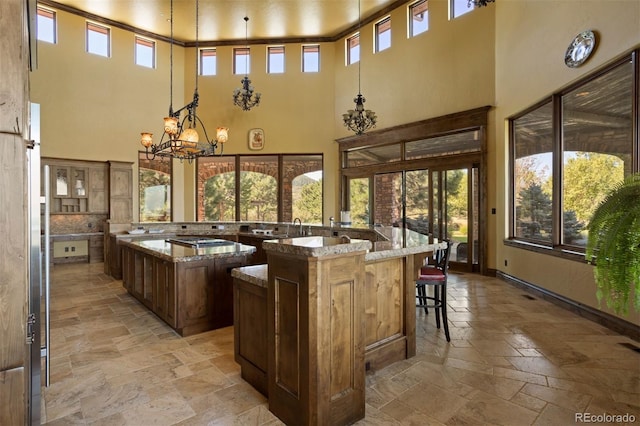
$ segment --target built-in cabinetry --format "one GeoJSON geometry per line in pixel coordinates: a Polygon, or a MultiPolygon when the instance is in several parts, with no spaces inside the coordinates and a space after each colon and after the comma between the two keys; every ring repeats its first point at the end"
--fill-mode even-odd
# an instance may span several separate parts
{"type": "MultiPolygon", "coordinates": [[[[108,214],[107,164],[103,162],[94,162],[43,158],[42,164],[50,166],[50,210],[52,214],[78,214],[82,213],[99,214],[108,214]]],[[[41,192],[44,193],[44,187],[41,192]]]]}
{"type": "Polygon", "coordinates": [[[109,218],[112,223],[129,223],[133,221],[133,176],[132,163],[128,162],[109,161],[109,191],[110,195],[109,210],[109,218]]]}
{"type": "Polygon", "coordinates": [[[121,244],[123,280],[123,284],[127,291],[162,319],[182,336],[186,336],[218,328],[233,325],[233,285],[229,270],[246,264],[248,255],[242,254],[188,261],[171,261],[144,251],[139,250],[125,242],[121,244]]]}

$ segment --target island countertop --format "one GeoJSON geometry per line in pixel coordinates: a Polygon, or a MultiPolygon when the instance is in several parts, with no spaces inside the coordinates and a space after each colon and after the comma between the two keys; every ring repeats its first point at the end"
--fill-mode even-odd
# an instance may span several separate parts
{"type": "Polygon", "coordinates": [[[188,262],[216,258],[236,256],[240,254],[249,255],[256,251],[255,247],[238,243],[230,242],[226,245],[194,248],[172,243],[161,239],[155,239],[141,240],[140,239],[131,241],[123,240],[119,243],[131,247],[171,262],[188,262]]]}

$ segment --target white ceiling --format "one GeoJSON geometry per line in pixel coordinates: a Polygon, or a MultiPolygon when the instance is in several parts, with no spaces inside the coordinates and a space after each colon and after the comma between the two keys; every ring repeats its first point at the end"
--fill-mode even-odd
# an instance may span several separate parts
{"type": "MultiPolygon", "coordinates": [[[[248,38],[254,40],[329,38],[335,37],[358,24],[358,10],[360,1],[361,17],[362,21],[371,16],[397,7],[407,1],[389,0],[199,0],[198,39],[202,41],[228,41],[245,39],[245,16],[249,17],[247,28],[248,38]]],[[[151,33],[169,37],[171,30],[170,22],[171,0],[40,0],[39,4],[65,10],[69,7],[151,33]]],[[[174,27],[173,32],[175,41],[194,42],[196,37],[196,0],[173,0],[174,27]]]]}

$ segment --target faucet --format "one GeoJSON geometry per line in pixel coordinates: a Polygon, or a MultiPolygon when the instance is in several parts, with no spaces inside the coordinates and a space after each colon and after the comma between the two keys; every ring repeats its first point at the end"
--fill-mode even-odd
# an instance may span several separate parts
{"type": "Polygon", "coordinates": [[[303,232],[301,219],[299,218],[295,218],[293,221],[293,226],[295,227],[297,221],[298,223],[298,234],[299,236],[303,236],[303,232]]]}
{"type": "Polygon", "coordinates": [[[334,217],[332,216],[329,218],[330,222],[330,229],[332,229],[334,225],[335,221],[334,222],[334,217]]]}

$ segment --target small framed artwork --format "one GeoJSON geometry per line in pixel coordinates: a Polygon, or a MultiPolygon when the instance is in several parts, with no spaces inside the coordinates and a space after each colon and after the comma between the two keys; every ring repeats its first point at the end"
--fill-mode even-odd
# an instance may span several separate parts
{"type": "Polygon", "coordinates": [[[249,131],[248,142],[249,149],[254,150],[261,150],[264,148],[265,138],[263,129],[258,128],[254,128],[249,131]]]}

